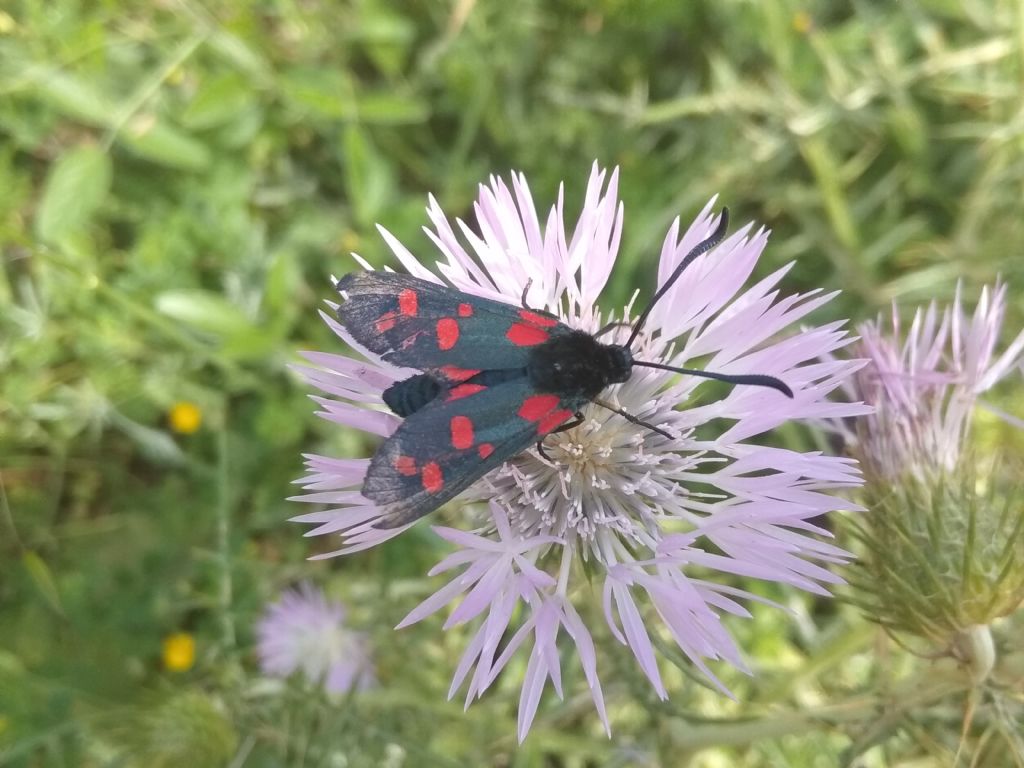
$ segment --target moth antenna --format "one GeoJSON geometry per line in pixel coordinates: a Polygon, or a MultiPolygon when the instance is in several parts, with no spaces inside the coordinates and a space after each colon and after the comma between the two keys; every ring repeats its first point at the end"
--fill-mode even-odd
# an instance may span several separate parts
{"type": "Polygon", "coordinates": [[[631,347],[652,310],[656,304],[679,278],[692,261],[718,244],[724,237],[728,228],[729,212],[727,207],[723,207],[717,228],[711,235],[690,250],[663,285],[657,291],[634,325],[633,330],[625,345],[627,347],[631,347]]]}
{"type": "Polygon", "coordinates": [[[790,387],[778,378],[772,376],[759,374],[733,375],[702,370],[671,366],[652,362],[633,360],[631,364],[643,367],[647,367],[701,377],[738,385],[750,385],[768,387],[776,390],[792,399],[794,395],[790,387]]]}

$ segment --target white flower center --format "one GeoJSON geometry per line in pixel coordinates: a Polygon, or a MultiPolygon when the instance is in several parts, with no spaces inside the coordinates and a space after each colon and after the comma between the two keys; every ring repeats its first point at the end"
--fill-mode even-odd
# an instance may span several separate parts
{"type": "MultiPolygon", "coordinates": [[[[600,560],[616,559],[606,547],[624,544],[631,550],[655,547],[658,539],[658,515],[678,506],[679,495],[685,493],[674,478],[682,467],[692,467],[694,457],[679,454],[679,441],[671,441],[645,427],[592,404],[584,409],[584,423],[565,432],[548,435],[542,442],[550,462],[533,450],[516,457],[487,479],[491,489],[485,495],[498,501],[508,512],[511,525],[526,535],[554,535],[578,543],[585,558],[590,552],[600,560]]],[[[672,410],[657,408],[649,416],[651,423],[662,424],[672,420],[672,410]]],[[[629,401],[620,405],[630,412],[629,401]]]]}

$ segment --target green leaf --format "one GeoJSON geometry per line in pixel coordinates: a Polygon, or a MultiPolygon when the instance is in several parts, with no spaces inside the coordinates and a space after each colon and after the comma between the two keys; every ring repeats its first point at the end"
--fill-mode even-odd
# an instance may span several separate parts
{"type": "Polygon", "coordinates": [[[430,113],[428,105],[424,100],[390,91],[378,91],[360,95],[357,100],[357,116],[360,122],[391,125],[414,124],[426,121],[430,113]]]}
{"type": "Polygon", "coordinates": [[[252,361],[265,360],[270,356],[281,346],[284,335],[284,328],[276,327],[253,328],[247,333],[240,333],[226,340],[219,352],[224,358],[237,361],[252,361]]]}
{"type": "Polygon", "coordinates": [[[88,226],[97,211],[107,197],[110,187],[112,172],[110,158],[106,153],[93,146],[85,146],[73,149],[61,156],[51,169],[45,183],[35,222],[36,235],[43,241],[55,242],[88,226]]]}
{"type": "Polygon", "coordinates": [[[252,331],[252,323],[240,309],[215,293],[199,289],[163,292],[156,299],[156,307],[158,311],[188,326],[223,337],[232,337],[252,331]]]}
{"type": "Polygon", "coordinates": [[[115,113],[113,108],[106,96],[91,85],[63,72],[43,67],[33,67],[26,73],[26,77],[32,84],[34,93],[63,115],[91,125],[102,126],[110,125],[115,113]]]}
{"type": "Polygon", "coordinates": [[[20,658],[14,654],[0,649],[0,674],[9,676],[22,675],[25,673],[25,668],[20,658]]]}
{"type": "Polygon", "coordinates": [[[369,90],[365,91],[359,90],[348,75],[342,72],[312,70],[305,68],[297,68],[285,73],[282,79],[283,93],[292,105],[301,108],[312,117],[356,121],[363,123],[390,125],[416,124],[423,122],[429,117],[430,111],[427,102],[410,94],[391,89],[369,90]]]}
{"type": "Polygon", "coordinates": [[[257,48],[248,44],[244,39],[221,28],[217,28],[210,36],[208,40],[209,47],[233,65],[252,76],[264,80],[269,80],[271,76],[271,70],[265,58],[258,52],[257,48]]]}
{"type": "Polygon", "coordinates": [[[202,170],[209,165],[210,155],[206,146],[195,139],[151,115],[140,115],[129,123],[118,136],[119,141],[141,157],[171,167],[187,170],[202,170]]]}
{"type": "Polygon", "coordinates": [[[298,265],[298,261],[293,250],[289,249],[280,251],[275,254],[267,272],[264,288],[264,300],[266,309],[276,317],[285,316],[292,318],[298,311],[294,298],[300,289],[302,278],[298,265]]]}
{"type": "Polygon", "coordinates": [[[345,162],[345,180],[349,199],[357,220],[363,227],[371,228],[391,196],[392,186],[389,168],[368,138],[358,125],[350,124],[345,128],[343,136],[343,147],[345,162]]]}
{"type": "Polygon", "coordinates": [[[282,78],[282,93],[291,104],[310,116],[331,119],[349,119],[356,116],[357,112],[353,83],[347,75],[338,71],[304,68],[296,68],[285,73],[282,78]]]}
{"type": "Polygon", "coordinates": [[[182,466],[185,462],[185,455],[172,437],[163,430],[141,424],[113,409],[109,415],[112,425],[134,442],[144,456],[155,463],[170,466],[182,466]]]}
{"type": "Polygon", "coordinates": [[[187,170],[201,170],[209,164],[209,152],[206,146],[157,117],[149,114],[137,115],[125,125],[121,125],[117,109],[105,95],[92,86],[61,72],[43,68],[34,68],[27,75],[33,84],[35,93],[62,114],[87,124],[118,131],[116,139],[140,157],[171,167],[187,170]]]}
{"type": "Polygon", "coordinates": [[[234,122],[256,96],[243,78],[234,72],[208,80],[203,83],[182,116],[181,120],[182,124],[192,129],[202,130],[234,122]]]}
{"type": "Polygon", "coordinates": [[[64,611],[57,586],[49,567],[39,555],[31,551],[26,551],[22,557],[22,563],[39,592],[51,608],[63,617],[64,611]]]}

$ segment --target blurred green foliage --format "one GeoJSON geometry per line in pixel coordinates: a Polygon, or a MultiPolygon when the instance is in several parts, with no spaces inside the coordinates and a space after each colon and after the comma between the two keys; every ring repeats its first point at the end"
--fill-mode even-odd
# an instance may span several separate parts
{"type": "MultiPolygon", "coordinates": [[[[379,220],[418,253],[429,253],[423,205],[432,192],[450,214],[466,215],[480,180],[513,168],[525,171],[542,208],[565,178],[569,211],[579,201],[591,162],[620,166],[627,229],[609,303],[649,288],[651,266],[671,218],[691,216],[716,192],[742,220],[757,219],[775,230],[760,273],[799,257],[786,289],[844,289],[827,317],[867,318],[894,299],[947,298],[961,279],[969,296],[1000,273],[1013,286],[1024,286],[1024,6],[1011,0],[896,0],[851,2],[618,0],[544,2],[264,0],[260,2],[15,0],[0,10],[0,763],[18,765],[156,765],[161,717],[211,748],[176,743],[173,763],[250,765],[573,766],[678,765],[693,745],[735,745],[694,758],[703,765],[832,765],[863,751],[874,766],[924,753],[946,765],[960,732],[959,712],[942,711],[936,735],[915,725],[840,727],[835,718],[743,733],[742,721],[785,705],[810,709],[901,669],[868,661],[871,634],[854,614],[772,591],[799,614],[797,623],[767,609],[734,627],[760,674],[754,681],[729,677],[745,706],[725,701],[676,674],[671,703],[657,702],[623,655],[604,672],[615,734],[605,741],[588,704],[547,697],[527,745],[514,747],[515,680],[507,681],[466,714],[444,697],[462,636],[430,624],[394,634],[390,629],[432,585],[422,574],[439,558],[438,543],[421,527],[384,548],[341,561],[304,562],[330,541],[304,540],[285,520],[299,511],[285,499],[305,451],[360,456],[370,446],[317,420],[289,366],[299,350],[339,347],[316,313],[353,250],[380,264],[388,257],[374,226],[379,220]],[[252,624],[265,601],[299,577],[311,577],[352,606],[352,622],[373,633],[381,688],[338,707],[302,691],[268,693],[253,667],[252,624]],[[161,669],[160,640],[177,630],[195,634],[199,653],[192,671],[173,674],[161,669]],[[204,424],[191,436],[170,431],[166,414],[181,400],[200,405],[204,424]],[[729,738],[686,741],[707,717],[738,718],[729,738]]],[[[1020,328],[1024,305],[1016,291],[1010,325],[1020,328]]]]}

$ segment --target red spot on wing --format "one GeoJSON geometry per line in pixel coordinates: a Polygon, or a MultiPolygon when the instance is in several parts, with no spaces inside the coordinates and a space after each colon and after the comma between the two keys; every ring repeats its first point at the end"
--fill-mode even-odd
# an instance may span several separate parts
{"type": "Polygon", "coordinates": [[[444,484],[443,475],[440,466],[434,462],[430,462],[424,465],[421,474],[422,483],[425,490],[430,493],[437,493],[443,488],[444,484]]]}
{"type": "Polygon", "coordinates": [[[450,350],[457,342],[460,333],[458,323],[452,318],[443,318],[437,321],[436,328],[438,343],[438,347],[442,350],[450,350]]]}
{"type": "Polygon", "coordinates": [[[472,316],[473,312],[473,308],[470,304],[466,303],[460,303],[458,306],[457,312],[460,317],[468,317],[472,316]]]}
{"type": "Polygon", "coordinates": [[[394,467],[401,475],[412,476],[418,473],[416,465],[416,461],[413,457],[400,455],[394,459],[394,467]]]}
{"type": "Polygon", "coordinates": [[[477,447],[478,453],[481,459],[485,459],[491,455],[494,450],[494,446],[489,443],[483,443],[477,447]]]}
{"type": "Polygon", "coordinates": [[[451,440],[453,447],[460,450],[464,450],[472,446],[474,439],[474,428],[471,419],[465,416],[457,415],[452,418],[450,422],[451,440]]]}
{"type": "Polygon", "coordinates": [[[409,316],[416,316],[418,309],[418,297],[416,292],[412,289],[406,288],[401,291],[398,296],[399,304],[399,309],[402,315],[409,316]]]}
{"type": "Polygon", "coordinates": [[[526,309],[520,309],[519,314],[520,318],[533,325],[546,328],[554,327],[559,321],[555,318],[539,314],[526,309]]]}
{"type": "Polygon", "coordinates": [[[448,381],[457,382],[462,382],[479,373],[480,369],[466,369],[453,366],[442,366],[439,371],[448,381]]]}
{"type": "Polygon", "coordinates": [[[532,346],[544,343],[548,338],[548,332],[535,326],[517,322],[512,325],[506,333],[506,337],[514,344],[521,347],[526,346],[532,346]]]}
{"type": "Polygon", "coordinates": [[[460,384],[449,391],[446,399],[449,401],[458,399],[472,395],[485,390],[487,386],[476,384],[460,384]]]}
{"type": "Polygon", "coordinates": [[[552,412],[541,418],[537,426],[538,433],[542,434],[546,434],[552,431],[566,421],[573,415],[572,411],[561,409],[552,412]]]}
{"type": "Polygon", "coordinates": [[[529,421],[539,421],[548,415],[558,407],[560,399],[557,395],[547,394],[535,395],[526,399],[518,411],[519,416],[529,421]]]}
{"type": "Polygon", "coordinates": [[[388,312],[380,317],[375,323],[377,331],[380,333],[384,333],[391,330],[395,326],[396,320],[396,316],[394,312],[388,312]]]}

